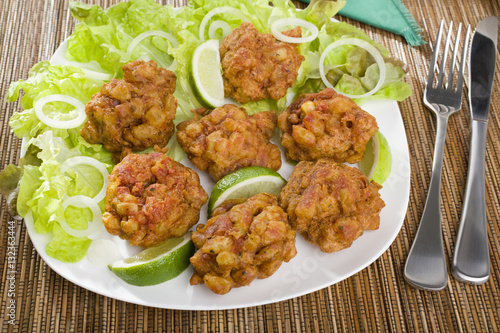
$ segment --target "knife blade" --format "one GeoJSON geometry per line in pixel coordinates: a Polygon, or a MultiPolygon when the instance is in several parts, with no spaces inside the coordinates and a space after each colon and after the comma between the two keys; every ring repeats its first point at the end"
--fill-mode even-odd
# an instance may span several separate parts
{"type": "Polygon", "coordinates": [[[495,72],[498,32],[498,17],[492,16],[484,19],[479,23],[472,37],[469,59],[469,104],[471,112],[471,136],[469,164],[463,209],[452,264],[452,273],[456,279],[462,282],[474,284],[481,284],[486,282],[490,275],[490,265],[486,213],[485,186],[485,161],[487,130],[492,89],[495,72]]]}
{"type": "Polygon", "coordinates": [[[469,75],[470,81],[469,90],[470,106],[473,120],[479,120],[488,121],[490,100],[495,72],[496,54],[498,31],[498,19],[495,15],[486,18],[479,23],[472,37],[472,42],[470,52],[470,58],[469,75]]]}

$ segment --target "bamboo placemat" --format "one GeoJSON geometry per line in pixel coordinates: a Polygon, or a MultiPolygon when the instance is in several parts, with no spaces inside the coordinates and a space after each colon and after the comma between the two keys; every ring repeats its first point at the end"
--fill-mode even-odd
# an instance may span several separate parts
{"type": "MultiPolygon", "coordinates": [[[[187,311],[167,310],[136,305],[101,296],[76,286],[53,272],[40,258],[33,246],[22,222],[11,219],[6,210],[5,198],[1,200],[0,293],[1,306],[0,327],[1,332],[116,332],[154,332],[167,331],[182,332],[387,332],[500,332],[500,199],[500,146],[500,54],[497,54],[497,68],[488,130],[486,164],[486,191],[489,246],[491,257],[491,277],[486,284],[479,286],[464,285],[450,276],[446,288],[439,292],[423,292],[410,287],[403,279],[403,268],[420,220],[430,179],[435,131],[435,117],[423,106],[422,97],[431,49],[429,45],[413,48],[408,46],[402,37],[344,18],[348,22],[363,29],[375,40],[385,45],[393,55],[409,64],[407,80],[412,86],[413,96],[399,104],[409,143],[411,166],[411,188],[409,205],[403,227],[391,247],[370,266],[346,280],[308,295],[269,305],[224,311],[187,311]],[[8,236],[14,236],[16,253],[7,253],[8,236]],[[14,326],[9,322],[11,313],[15,316],[14,326]]],[[[0,107],[0,169],[19,160],[20,141],[12,135],[8,126],[9,117],[20,109],[19,102],[6,103],[5,96],[11,82],[28,76],[29,69],[37,62],[48,59],[62,41],[69,36],[75,23],[68,11],[68,0],[17,1],[0,0],[0,107]]],[[[462,111],[450,118],[446,141],[442,187],[443,234],[447,258],[451,260],[462,207],[470,142],[468,95],[465,89],[462,111]]],[[[440,20],[468,23],[474,28],[480,19],[490,15],[500,16],[500,6],[496,0],[483,1],[440,0],[413,1],[403,0],[422,28],[426,40],[433,42],[440,20]]],[[[118,0],[94,1],[106,8],[118,0]]],[[[175,5],[182,5],[182,1],[169,1],[175,5]]],[[[306,6],[297,2],[299,9],[306,6]]]]}

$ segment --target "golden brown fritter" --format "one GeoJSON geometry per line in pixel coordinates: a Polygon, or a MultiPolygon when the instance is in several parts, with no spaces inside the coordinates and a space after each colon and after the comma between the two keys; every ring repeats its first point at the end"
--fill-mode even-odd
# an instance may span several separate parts
{"type": "MultiPolygon", "coordinates": [[[[271,34],[261,34],[251,23],[243,22],[240,27],[224,38],[219,48],[223,73],[224,88],[226,97],[232,97],[240,103],[244,104],[251,101],[256,101],[264,99],[279,99],[286,95],[287,89],[293,86],[297,77],[299,68],[304,58],[299,52],[297,45],[279,41],[271,34]]],[[[301,37],[301,31],[299,27],[283,33],[291,37],[301,37]]]]}
{"type": "Polygon", "coordinates": [[[118,164],[114,168],[110,176],[106,194],[105,212],[103,216],[103,222],[108,232],[123,239],[128,239],[130,244],[141,246],[145,248],[159,245],[171,237],[179,237],[185,234],[199,219],[200,208],[206,203],[208,196],[200,184],[198,175],[192,170],[173,160],[162,153],[157,152],[149,154],[129,154],[118,164]]]}
{"type": "Polygon", "coordinates": [[[244,109],[233,105],[229,104],[216,108],[204,116],[199,115],[209,110],[205,109],[194,110],[197,114],[193,119],[177,124],[177,141],[195,166],[200,170],[207,171],[215,181],[240,168],[250,166],[262,166],[277,170],[281,167],[281,152],[277,146],[269,142],[276,126],[276,116],[274,111],[262,112],[249,116],[244,109]]]}
{"type": "Polygon", "coordinates": [[[355,240],[362,235],[365,229],[372,230],[378,229],[380,220],[380,211],[385,205],[379,194],[380,185],[375,182],[370,182],[358,169],[326,159],[321,159],[316,162],[302,161],[296,165],[288,182],[279,195],[279,204],[288,214],[290,223],[293,229],[300,233],[310,243],[319,246],[322,251],[330,253],[350,247],[355,240]]]}
{"type": "Polygon", "coordinates": [[[346,162],[353,163],[359,162],[363,158],[367,142],[378,130],[376,119],[357,105],[352,99],[337,93],[333,89],[329,88],[318,93],[312,94],[303,94],[283,112],[278,116],[278,124],[283,133],[282,140],[282,145],[286,150],[287,158],[299,161],[313,161],[323,158],[333,159],[340,163],[346,162]]]}
{"type": "Polygon", "coordinates": [[[101,143],[109,151],[115,153],[115,157],[119,156],[123,149],[141,151],[156,144],[160,146],[165,146],[173,134],[175,127],[173,123],[177,106],[177,101],[173,94],[176,87],[176,77],[174,73],[158,66],[152,61],[136,60],[122,66],[124,75],[123,79],[112,79],[110,83],[103,85],[99,93],[95,94],[87,104],[85,110],[88,120],[82,129],[81,134],[88,143],[101,143]]]}
{"type": "Polygon", "coordinates": [[[190,260],[194,270],[190,283],[194,285],[203,283],[215,293],[220,294],[225,294],[233,288],[249,285],[254,279],[262,279],[271,276],[281,265],[283,261],[287,262],[296,256],[295,239],[296,235],[287,222],[287,215],[277,204],[276,196],[266,193],[261,193],[251,197],[241,204],[232,203],[228,205],[222,205],[215,210],[211,219],[204,225],[198,225],[196,231],[192,235],[192,239],[198,250],[190,260]]]}

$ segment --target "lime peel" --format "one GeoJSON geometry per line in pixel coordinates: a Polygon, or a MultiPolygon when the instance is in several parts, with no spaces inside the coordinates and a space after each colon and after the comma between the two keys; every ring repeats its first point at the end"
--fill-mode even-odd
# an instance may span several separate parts
{"type": "Polygon", "coordinates": [[[250,167],[245,167],[225,176],[216,183],[211,193],[208,205],[208,215],[210,216],[214,209],[218,207],[223,202],[230,199],[247,198],[255,194],[266,192],[277,196],[287,181],[277,172],[269,168],[257,166],[250,167]]]}
{"type": "Polygon", "coordinates": [[[359,163],[359,168],[370,181],[374,181],[381,184],[387,179],[391,172],[392,162],[392,157],[389,144],[384,136],[383,136],[379,130],[369,141],[367,144],[365,154],[363,158],[359,163]]]}
{"type": "Polygon", "coordinates": [[[126,282],[133,285],[140,286],[148,286],[162,283],[176,277],[182,273],[190,264],[189,259],[194,252],[195,248],[191,238],[191,233],[187,233],[182,237],[168,239],[164,244],[157,247],[149,248],[132,257],[120,260],[108,265],[108,268],[115,274],[126,282]]]}
{"type": "Polygon", "coordinates": [[[219,40],[211,39],[199,45],[194,51],[191,62],[190,72],[194,85],[194,90],[201,103],[207,107],[213,108],[221,106],[224,104],[224,86],[221,71],[219,47],[219,40]]]}

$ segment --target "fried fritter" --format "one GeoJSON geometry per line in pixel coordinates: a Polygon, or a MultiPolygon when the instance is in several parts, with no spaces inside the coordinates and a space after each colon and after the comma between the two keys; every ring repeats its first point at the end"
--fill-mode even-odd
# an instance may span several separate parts
{"type": "Polygon", "coordinates": [[[358,169],[326,159],[321,159],[316,162],[303,161],[298,163],[286,185],[279,194],[279,204],[288,214],[290,223],[293,229],[300,233],[309,243],[319,246],[322,251],[330,253],[350,247],[355,240],[362,235],[365,229],[372,230],[378,229],[380,221],[380,211],[385,205],[379,194],[380,185],[375,182],[370,182],[358,169]]]}
{"type": "Polygon", "coordinates": [[[173,94],[176,87],[176,75],[172,72],[160,67],[153,61],[136,60],[122,66],[124,75],[123,79],[112,79],[110,83],[103,85],[99,93],[95,94],[87,104],[85,110],[88,120],[82,129],[81,134],[88,143],[101,143],[109,151],[115,153],[115,160],[119,160],[123,149],[141,151],[156,144],[160,146],[165,146],[173,134],[175,127],[173,123],[177,106],[177,101],[173,94]]]}
{"type": "Polygon", "coordinates": [[[271,276],[281,265],[283,261],[287,262],[296,256],[295,239],[296,233],[292,230],[287,222],[287,215],[277,204],[276,196],[266,193],[261,193],[251,197],[241,204],[232,203],[218,207],[206,225],[198,225],[196,231],[192,235],[192,239],[198,250],[190,260],[194,270],[190,282],[192,286],[203,283],[215,293],[220,294],[226,294],[233,288],[249,285],[254,279],[262,279],[271,276]]]}
{"type": "Polygon", "coordinates": [[[378,130],[376,119],[357,105],[352,99],[337,93],[333,89],[329,88],[318,93],[312,94],[303,94],[283,112],[278,116],[278,124],[283,133],[282,140],[282,145],[286,150],[286,157],[298,161],[313,161],[323,158],[328,158],[340,163],[346,162],[351,163],[359,162],[363,158],[367,142],[378,130]]]}
{"type": "Polygon", "coordinates": [[[183,236],[198,220],[201,207],[208,201],[208,195],[201,186],[198,175],[192,170],[173,160],[162,153],[156,152],[149,154],[129,154],[118,164],[114,168],[110,176],[106,194],[105,212],[103,216],[103,222],[108,232],[123,239],[128,239],[130,244],[141,246],[145,248],[159,245],[169,238],[183,236]]]}
{"type": "Polygon", "coordinates": [[[262,166],[277,170],[281,167],[281,152],[277,146],[268,141],[273,136],[276,125],[276,116],[274,111],[262,112],[249,116],[244,109],[233,105],[228,104],[221,107],[216,108],[204,116],[199,115],[209,110],[205,109],[194,110],[197,114],[193,119],[177,124],[177,141],[186,153],[193,164],[200,170],[207,171],[215,181],[240,168],[248,166],[262,166]]]}
{"type": "MultiPolygon", "coordinates": [[[[286,95],[287,89],[293,86],[298,74],[298,70],[304,58],[299,52],[297,45],[279,41],[271,34],[261,34],[251,23],[243,22],[240,27],[224,38],[219,48],[223,73],[224,88],[226,97],[232,97],[241,104],[264,99],[279,99],[286,95]]],[[[301,37],[301,31],[299,27],[283,33],[291,37],[301,37]]]]}

